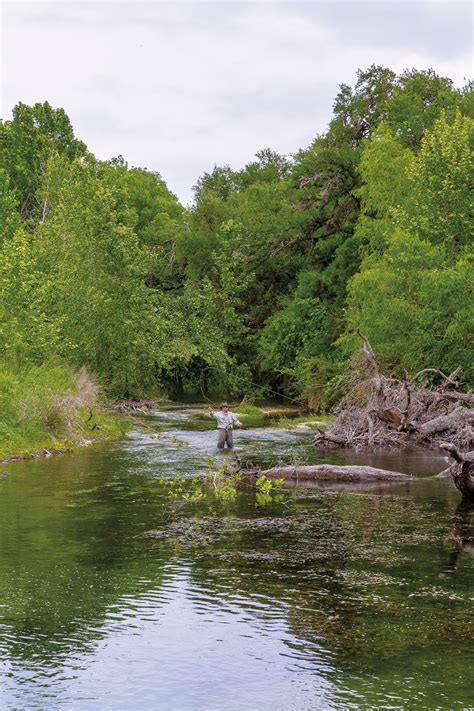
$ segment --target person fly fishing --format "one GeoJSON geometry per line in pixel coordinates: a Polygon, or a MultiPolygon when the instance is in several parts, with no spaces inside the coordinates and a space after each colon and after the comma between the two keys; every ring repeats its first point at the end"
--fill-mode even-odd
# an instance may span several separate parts
{"type": "Polygon", "coordinates": [[[209,409],[209,414],[216,419],[217,423],[218,437],[218,441],[217,445],[219,449],[224,449],[225,443],[229,449],[233,449],[233,426],[242,426],[236,415],[230,412],[230,406],[225,402],[221,404],[219,411],[214,412],[209,409]]]}

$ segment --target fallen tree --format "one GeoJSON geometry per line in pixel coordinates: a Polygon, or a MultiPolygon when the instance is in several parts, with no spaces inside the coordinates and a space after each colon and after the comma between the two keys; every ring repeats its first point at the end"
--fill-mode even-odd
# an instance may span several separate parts
{"type": "MultiPolygon", "coordinates": [[[[315,465],[279,465],[269,469],[247,470],[241,471],[241,458],[236,454],[236,468],[228,474],[242,474],[248,478],[266,477],[272,479],[283,479],[287,481],[311,481],[326,482],[332,484],[366,484],[391,483],[411,481],[414,477],[400,472],[376,468],[366,465],[337,465],[326,463],[315,465]]],[[[452,444],[447,442],[441,442],[438,447],[453,460],[449,467],[431,479],[451,477],[455,485],[462,495],[462,501],[471,506],[474,502],[474,478],[471,474],[474,470],[474,451],[462,453],[452,444]]]]}
{"type": "Polygon", "coordinates": [[[460,391],[460,367],[448,374],[433,368],[422,369],[411,378],[400,379],[392,375],[385,376],[381,373],[373,350],[367,338],[359,332],[363,343],[362,350],[364,361],[361,368],[352,376],[349,393],[342,403],[336,419],[325,431],[318,430],[314,443],[321,448],[390,446],[403,447],[413,445],[432,446],[447,438],[458,447],[469,447],[474,441],[474,394],[460,391]]]}
{"type": "Polygon", "coordinates": [[[283,478],[286,480],[296,479],[300,478],[309,480],[347,482],[354,483],[386,481],[393,482],[410,480],[413,478],[407,474],[366,466],[353,465],[345,466],[326,464],[320,464],[318,465],[285,465],[274,467],[270,469],[247,472],[245,474],[253,476],[265,476],[269,478],[283,478]]]}

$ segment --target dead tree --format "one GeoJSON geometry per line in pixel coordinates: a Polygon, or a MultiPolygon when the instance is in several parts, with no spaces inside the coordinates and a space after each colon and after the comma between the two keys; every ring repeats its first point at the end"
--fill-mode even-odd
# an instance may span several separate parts
{"type": "Polygon", "coordinates": [[[439,444],[440,449],[448,453],[453,461],[448,470],[455,485],[462,494],[463,500],[470,501],[474,501],[474,479],[470,472],[474,470],[474,450],[463,454],[451,443],[443,442],[439,444]]]}

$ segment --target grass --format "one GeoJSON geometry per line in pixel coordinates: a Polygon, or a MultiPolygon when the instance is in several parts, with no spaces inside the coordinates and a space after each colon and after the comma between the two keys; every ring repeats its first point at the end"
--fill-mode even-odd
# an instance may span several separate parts
{"type": "Polygon", "coordinates": [[[268,421],[268,415],[258,406],[251,404],[245,404],[236,406],[236,408],[232,410],[241,421],[246,425],[256,426],[261,425],[268,421]]]}
{"type": "Polygon", "coordinates": [[[283,417],[278,420],[276,424],[277,427],[288,429],[292,429],[301,424],[307,424],[309,428],[317,428],[324,429],[335,420],[334,416],[326,414],[317,414],[317,415],[306,413],[291,418],[283,417]]]}
{"type": "Polygon", "coordinates": [[[72,449],[85,439],[107,439],[121,436],[130,426],[126,419],[117,414],[103,410],[100,406],[100,389],[92,377],[83,369],[76,371],[60,363],[52,363],[39,366],[17,367],[0,366],[0,460],[12,457],[26,457],[44,450],[53,451],[72,449]]]}
{"type": "Polygon", "coordinates": [[[243,404],[236,406],[233,410],[236,414],[241,415],[254,415],[252,416],[260,415],[264,415],[263,410],[259,407],[255,405],[248,403],[243,403],[243,404]]]}

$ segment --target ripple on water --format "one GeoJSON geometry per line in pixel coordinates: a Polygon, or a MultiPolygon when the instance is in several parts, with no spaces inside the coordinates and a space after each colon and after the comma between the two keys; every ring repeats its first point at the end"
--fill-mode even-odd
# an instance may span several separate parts
{"type": "MultiPolygon", "coordinates": [[[[158,480],[164,477],[206,470],[206,454],[215,454],[215,431],[196,418],[197,409],[183,411],[170,408],[138,421],[137,429],[125,442],[91,449],[69,457],[20,464],[0,481],[0,709],[122,709],[141,708],[274,711],[355,708],[468,708],[471,690],[465,673],[472,637],[472,559],[458,548],[466,538],[466,522],[459,537],[453,515],[459,501],[446,482],[421,482],[412,491],[292,493],[285,504],[260,505],[250,492],[241,492],[230,508],[205,510],[191,507],[181,519],[163,523],[158,480]],[[142,536],[147,531],[161,531],[162,537],[142,536]],[[449,562],[450,578],[443,575],[449,562]]],[[[256,428],[235,433],[238,450],[249,460],[264,465],[298,456],[316,461],[321,457],[311,446],[311,434],[256,428]]],[[[415,458],[392,468],[416,467],[421,473],[427,462],[415,458]]]]}

